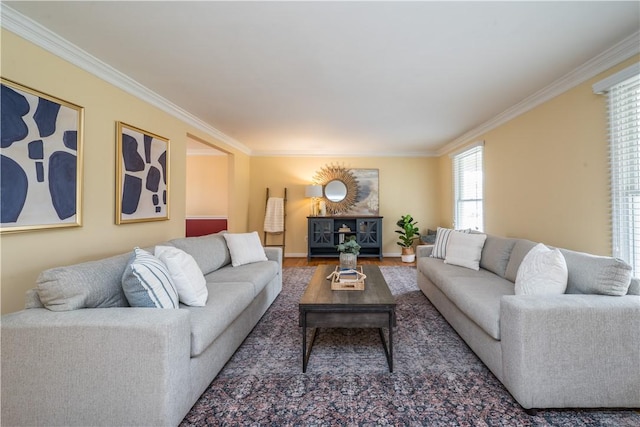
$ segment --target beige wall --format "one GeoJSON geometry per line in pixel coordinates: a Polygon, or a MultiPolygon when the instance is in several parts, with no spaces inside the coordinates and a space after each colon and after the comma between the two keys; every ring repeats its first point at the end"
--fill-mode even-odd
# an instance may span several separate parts
{"type": "Polygon", "coordinates": [[[186,217],[228,217],[228,195],[229,173],[227,164],[228,160],[227,155],[188,155],[186,161],[186,217]]]}
{"type": "Polygon", "coordinates": [[[231,186],[230,191],[239,195],[233,198],[229,210],[235,217],[230,226],[237,231],[245,231],[248,221],[248,185],[249,163],[248,156],[175,118],[47,52],[3,29],[1,46],[2,52],[1,75],[6,78],[84,107],[85,113],[83,203],[83,227],[4,234],[0,238],[1,262],[1,305],[3,313],[19,310],[24,306],[24,294],[27,289],[32,288],[39,273],[46,268],[79,262],[128,251],[135,246],[145,246],[164,240],[184,236],[186,139],[188,133],[203,141],[222,148],[231,153],[232,165],[229,172],[231,186]],[[170,220],[115,226],[115,159],[116,121],[123,121],[170,139],[170,220]]]}
{"type": "MultiPolygon", "coordinates": [[[[498,235],[522,237],[558,246],[605,255],[611,255],[609,204],[606,101],[604,96],[594,94],[591,87],[593,83],[637,61],[640,57],[636,57],[556,97],[532,110],[477,138],[485,141],[484,161],[485,181],[485,231],[498,235]]],[[[439,159],[440,167],[442,223],[450,226],[453,220],[451,162],[447,155],[439,159]]]]}
{"type": "Polygon", "coordinates": [[[437,225],[439,216],[438,187],[438,158],[338,158],[282,157],[251,157],[251,181],[249,230],[257,230],[262,238],[266,192],[268,186],[271,190],[273,196],[281,197],[284,186],[288,188],[286,254],[301,256],[307,253],[307,217],[310,212],[310,200],[304,197],[304,188],[311,183],[316,171],[331,163],[343,165],[348,168],[358,168],[379,169],[380,214],[383,218],[383,253],[400,255],[400,248],[396,245],[397,237],[395,224],[401,215],[409,213],[418,221],[421,230],[437,225]]]}

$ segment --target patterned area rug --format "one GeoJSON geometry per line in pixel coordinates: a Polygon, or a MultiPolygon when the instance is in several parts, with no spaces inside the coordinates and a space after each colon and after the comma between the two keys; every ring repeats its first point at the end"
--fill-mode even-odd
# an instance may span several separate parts
{"type": "Polygon", "coordinates": [[[316,267],[285,268],[283,291],[242,345],[183,420],[182,426],[250,425],[255,426],[360,426],[365,425],[428,426],[640,426],[640,414],[634,411],[594,410],[544,410],[533,416],[527,415],[501,384],[465,344],[417,287],[415,267],[380,267],[397,301],[397,326],[394,332],[394,372],[390,374],[377,330],[321,329],[316,340],[306,374],[302,374],[301,331],[298,325],[298,302],[316,267]]]}

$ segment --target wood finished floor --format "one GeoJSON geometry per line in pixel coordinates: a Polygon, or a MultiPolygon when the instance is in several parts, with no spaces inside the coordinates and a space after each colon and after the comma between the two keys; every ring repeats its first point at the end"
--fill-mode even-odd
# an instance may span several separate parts
{"type": "MultiPolygon", "coordinates": [[[[297,267],[316,266],[322,264],[338,264],[338,258],[312,258],[309,262],[306,257],[294,258],[286,257],[283,261],[283,267],[297,267]]],[[[400,257],[384,257],[382,261],[377,258],[366,258],[362,257],[358,259],[358,264],[374,264],[380,266],[415,266],[416,262],[410,263],[406,263],[402,262],[400,257]]]]}

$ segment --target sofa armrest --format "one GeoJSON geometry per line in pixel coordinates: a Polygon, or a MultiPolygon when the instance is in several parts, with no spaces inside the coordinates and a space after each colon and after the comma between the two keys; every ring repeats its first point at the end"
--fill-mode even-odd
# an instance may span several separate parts
{"type": "Polygon", "coordinates": [[[565,295],[546,296],[504,296],[501,301],[500,323],[503,365],[503,382],[517,401],[525,408],[600,407],[640,407],[640,296],[565,295]]]}
{"type": "Polygon", "coordinates": [[[429,257],[432,253],[433,249],[433,245],[417,245],[416,248],[416,257],[418,258],[425,257],[429,257]]]}
{"type": "Polygon", "coordinates": [[[281,267],[282,263],[282,260],[283,256],[281,247],[264,247],[264,250],[268,260],[276,261],[281,267]]]}
{"type": "Polygon", "coordinates": [[[44,309],[31,309],[3,316],[1,341],[2,349],[2,424],[11,425],[177,425],[184,414],[175,413],[175,407],[189,408],[190,330],[188,310],[170,310],[142,308],[104,308],[57,312],[44,309]]]}

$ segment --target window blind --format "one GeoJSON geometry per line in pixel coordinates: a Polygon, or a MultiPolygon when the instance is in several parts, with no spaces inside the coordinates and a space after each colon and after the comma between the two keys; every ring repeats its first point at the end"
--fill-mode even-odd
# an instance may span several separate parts
{"type": "Polygon", "coordinates": [[[454,200],[455,205],[454,214],[455,228],[462,229],[483,230],[483,145],[479,144],[453,156],[453,161],[454,187],[455,191],[454,200]]]}
{"type": "Polygon", "coordinates": [[[640,275],[640,73],[613,86],[608,89],[608,111],[609,119],[611,196],[612,224],[612,243],[613,255],[626,261],[631,264],[634,270],[634,276],[640,275]]]}

